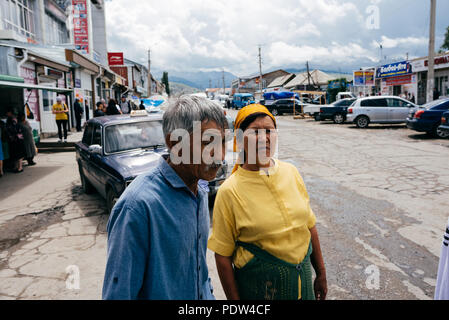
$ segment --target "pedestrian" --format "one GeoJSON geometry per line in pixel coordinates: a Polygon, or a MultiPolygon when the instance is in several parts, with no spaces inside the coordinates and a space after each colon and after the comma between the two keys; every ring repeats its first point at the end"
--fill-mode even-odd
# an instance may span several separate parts
{"type": "Polygon", "coordinates": [[[24,157],[26,156],[24,142],[24,138],[22,130],[18,123],[16,116],[12,112],[8,112],[8,117],[6,125],[6,129],[8,141],[9,149],[9,156],[11,160],[14,173],[19,173],[23,172],[23,168],[22,163],[24,157]]]}
{"type": "Polygon", "coordinates": [[[316,227],[316,218],[310,206],[308,194],[302,178],[294,165],[272,158],[277,144],[276,120],[265,106],[254,104],[240,110],[235,121],[236,146],[240,152],[240,165],[236,165],[232,174],[219,189],[214,205],[212,234],[207,247],[215,253],[216,265],[224,291],[228,299],[257,300],[304,300],[325,299],[327,292],[326,273],[316,227]],[[316,277],[313,285],[311,265],[315,269],[316,277]]]}
{"type": "Polygon", "coordinates": [[[437,88],[435,87],[434,86],[433,93],[433,100],[438,100],[440,96],[440,94],[437,88]]]}
{"type": "Polygon", "coordinates": [[[75,99],[74,106],[74,111],[76,122],[76,128],[77,132],[81,132],[81,119],[84,112],[79,101],[79,99],[75,99]]]}
{"type": "Polygon", "coordinates": [[[115,100],[114,99],[110,99],[108,103],[108,105],[106,110],[106,114],[109,115],[118,115],[122,114],[122,113],[115,100]]]}
{"type": "Polygon", "coordinates": [[[146,110],[146,108],[144,104],[143,100],[140,100],[139,110],[146,110]]]}
{"type": "Polygon", "coordinates": [[[25,114],[21,113],[18,117],[18,123],[20,127],[24,137],[25,157],[29,166],[33,166],[37,164],[34,161],[34,157],[35,157],[37,153],[33,135],[32,128],[29,123],[26,119],[25,114]]]}
{"type": "Polygon", "coordinates": [[[55,118],[58,129],[58,134],[59,138],[58,142],[62,142],[63,135],[62,134],[62,130],[64,133],[64,142],[67,142],[67,137],[68,117],[68,113],[69,111],[67,105],[63,102],[61,97],[58,96],[56,99],[56,103],[53,105],[52,110],[53,114],[55,114],[55,118]]]}
{"type": "Polygon", "coordinates": [[[120,104],[120,108],[122,112],[122,114],[129,114],[131,112],[132,108],[129,100],[128,102],[125,95],[122,95],[120,104]]]}
{"type": "Polygon", "coordinates": [[[416,103],[416,99],[414,93],[411,93],[410,103],[411,101],[414,105],[416,103]]]}
{"type": "Polygon", "coordinates": [[[104,104],[100,101],[96,103],[96,108],[94,112],[94,117],[100,117],[105,115],[103,105],[104,104]]]}
{"type": "Polygon", "coordinates": [[[107,227],[108,235],[108,254],[103,289],[103,299],[198,300],[214,299],[206,263],[206,256],[209,225],[208,197],[205,189],[198,184],[200,180],[210,181],[214,179],[225,156],[226,144],[224,134],[227,124],[223,111],[218,105],[204,98],[198,97],[182,96],[170,103],[163,116],[163,132],[170,155],[159,159],[157,166],[149,172],[139,176],[129,185],[112,210],[107,227]],[[219,137],[214,137],[214,141],[218,141],[219,152],[208,151],[205,136],[210,131],[218,132],[219,137]],[[180,151],[187,154],[185,161],[178,161],[179,146],[187,146],[180,151]],[[200,156],[206,154],[214,161],[210,165],[200,156]],[[193,163],[194,152],[200,157],[201,161],[193,163]],[[193,132],[199,132],[199,139],[193,139],[193,132]],[[179,132],[182,132],[184,139],[176,140],[179,132]]]}

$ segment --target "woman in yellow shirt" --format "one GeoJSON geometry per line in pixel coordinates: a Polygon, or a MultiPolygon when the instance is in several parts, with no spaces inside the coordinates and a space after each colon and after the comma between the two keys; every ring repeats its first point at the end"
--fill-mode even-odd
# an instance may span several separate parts
{"type": "Polygon", "coordinates": [[[318,235],[315,225],[316,219],[309,203],[309,198],[303,181],[297,169],[292,165],[272,158],[277,144],[276,120],[263,105],[250,105],[240,110],[235,120],[235,129],[240,141],[238,145],[243,154],[242,165],[236,165],[233,173],[219,189],[214,206],[212,234],[207,245],[214,252],[218,271],[223,288],[228,299],[271,300],[283,299],[324,300],[327,293],[326,273],[320,247],[318,235]],[[311,265],[315,268],[316,278],[312,285],[311,265]]]}
{"type": "Polygon", "coordinates": [[[64,142],[67,142],[68,112],[69,112],[68,108],[66,104],[62,102],[62,98],[61,97],[57,97],[56,99],[56,103],[52,106],[52,113],[55,114],[55,119],[57,124],[58,130],[59,141],[57,142],[62,142],[62,129],[63,127],[64,135],[64,142]]]}

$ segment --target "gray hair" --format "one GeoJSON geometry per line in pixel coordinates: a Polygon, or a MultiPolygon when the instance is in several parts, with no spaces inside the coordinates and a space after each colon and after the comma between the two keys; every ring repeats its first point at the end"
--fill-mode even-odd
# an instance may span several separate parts
{"type": "Polygon", "coordinates": [[[221,106],[214,102],[205,98],[194,96],[184,95],[172,101],[171,101],[163,116],[163,130],[164,136],[170,135],[174,130],[183,129],[191,133],[193,132],[194,121],[198,121],[201,122],[205,120],[209,121],[213,121],[217,123],[217,125],[223,129],[227,129],[227,119],[221,106]]]}

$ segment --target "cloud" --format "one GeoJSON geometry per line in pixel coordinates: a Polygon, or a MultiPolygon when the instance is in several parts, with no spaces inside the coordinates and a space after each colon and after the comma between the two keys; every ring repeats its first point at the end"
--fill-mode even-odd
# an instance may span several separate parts
{"type": "MultiPolygon", "coordinates": [[[[398,28],[386,23],[394,23],[394,19],[382,21],[382,32],[366,28],[366,7],[373,4],[373,0],[284,0],[280,2],[268,0],[217,0],[213,1],[193,0],[108,0],[106,4],[106,17],[108,32],[108,45],[110,51],[123,51],[128,58],[143,63],[147,61],[147,50],[151,48],[152,66],[161,69],[180,71],[206,70],[211,69],[218,70],[223,69],[241,75],[255,72],[258,68],[258,46],[262,44],[263,66],[264,70],[280,66],[299,64],[309,61],[316,65],[348,68],[359,67],[364,63],[372,64],[378,57],[378,46],[373,39],[380,39],[386,48],[390,49],[389,56],[403,52],[406,47],[422,47],[426,39],[419,35],[407,33],[408,28],[404,25],[398,28]],[[401,35],[398,30],[405,30],[401,35]]],[[[403,0],[394,3],[402,2],[406,10],[418,10],[403,0]]],[[[383,8],[385,2],[377,0],[374,4],[383,8]]],[[[409,19],[410,26],[415,23],[415,19],[409,19]]],[[[421,53],[407,50],[417,55],[421,53]]],[[[384,18],[384,11],[380,11],[384,18]]]]}

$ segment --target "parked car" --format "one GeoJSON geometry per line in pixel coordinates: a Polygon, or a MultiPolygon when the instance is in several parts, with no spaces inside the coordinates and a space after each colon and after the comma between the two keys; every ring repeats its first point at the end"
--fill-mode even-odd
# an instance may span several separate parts
{"type": "Polygon", "coordinates": [[[351,92],[339,92],[338,94],[337,92],[336,100],[338,101],[344,99],[349,99],[347,98],[351,99],[354,98],[354,99],[356,98],[354,94],[351,92]]]}
{"type": "MultiPolygon", "coordinates": [[[[139,175],[148,171],[157,165],[158,159],[162,157],[167,158],[168,154],[162,128],[162,114],[143,114],[136,112],[140,116],[126,115],[97,117],[87,122],[83,136],[82,141],[76,144],[76,157],[83,190],[87,194],[97,191],[106,199],[107,207],[109,213],[121,195],[130,183],[139,175]]],[[[213,199],[219,187],[226,177],[227,169],[227,164],[225,163],[218,172],[216,179],[208,184],[209,188],[209,198],[213,199]]]]}
{"type": "Polygon", "coordinates": [[[315,121],[320,121],[320,110],[322,106],[321,105],[309,104],[305,106],[303,111],[304,113],[309,115],[315,119],[315,121]]]}
{"type": "Polygon", "coordinates": [[[279,99],[281,100],[276,100],[273,104],[269,105],[266,105],[267,109],[275,116],[281,115],[285,113],[289,113],[293,114],[294,104],[295,106],[295,113],[301,113],[303,108],[308,105],[303,103],[297,99],[293,100],[294,99],[279,99]]]}
{"type": "Polygon", "coordinates": [[[398,124],[405,123],[409,114],[413,110],[417,110],[418,106],[406,100],[396,96],[379,96],[375,97],[358,98],[348,109],[347,121],[355,123],[358,128],[367,128],[370,123],[389,124],[398,124]]]}
{"type": "Polygon", "coordinates": [[[320,120],[325,120],[329,119],[333,121],[333,122],[337,124],[343,124],[346,120],[347,110],[349,106],[353,104],[356,100],[354,97],[349,99],[345,99],[337,101],[327,106],[322,106],[320,109],[320,120]]]}
{"type": "Polygon", "coordinates": [[[232,109],[236,109],[238,110],[250,104],[251,104],[255,103],[255,99],[253,95],[248,93],[237,93],[235,94],[234,94],[232,99],[231,106],[232,109]]]}
{"type": "Polygon", "coordinates": [[[441,126],[440,124],[439,129],[445,131],[449,134],[449,112],[445,112],[442,117],[441,120],[441,126]]]}
{"type": "Polygon", "coordinates": [[[407,128],[420,132],[425,132],[437,136],[441,138],[445,138],[449,137],[449,132],[440,129],[441,122],[443,114],[444,113],[449,110],[449,98],[444,98],[429,103],[416,110],[411,111],[407,120],[407,128]]]}

